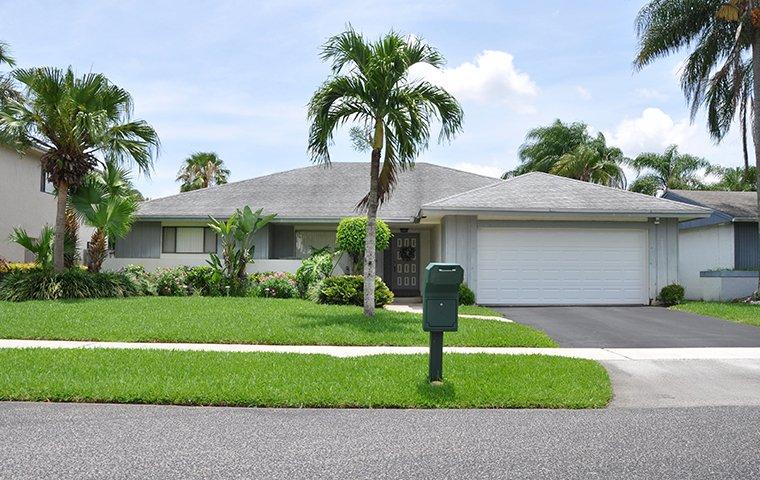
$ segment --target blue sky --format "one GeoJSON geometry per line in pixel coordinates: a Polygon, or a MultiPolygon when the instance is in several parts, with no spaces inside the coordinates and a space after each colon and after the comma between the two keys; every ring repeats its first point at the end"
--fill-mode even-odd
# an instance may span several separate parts
{"type": "MultiPolygon", "coordinates": [[[[329,75],[328,67],[318,59],[319,45],[349,24],[373,38],[391,29],[422,37],[441,50],[448,62],[444,72],[431,76],[427,71],[415,72],[441,83],[460,99],[465,112],[464,132],[449,145],[434,145],[418,159],[495,176],[518,163],[516,152],[528,129],[560,118],[565,121],[581,120],[607,135],[609,143],[621,147],[626,155],[663,150],[668,144],[677,143],[682,151],[706,157],[711,162],[734,166],[742,164],[739,140],[734,132],[717,147],[709,138],[701,116],[691,125],[676,73],[683,55],[674,56],[636,73],[631,66],[636,47],[634,17],[644,1],[394,1],[382,1],[171,2],[126,0],[110,2],[3,2],[0,23],[0,40],[8,42],[20,66],[72,66],[79,72],[101,72],[134,95],[136,117],[145,119],[157,129],[164,145],[151,179],[137,178],[137,186],[145,195],[153,198],[178,192],[175,176],[184,157],[198,150],[218,152],[231,170],[234,181],[310,164],[306,154],[307,122],[304,108],[315,88],[329,75]]],[[[332,152],[333,161],[365,161],[367,154],[352,151],[347,133],[339,134],[332,152]]]]}

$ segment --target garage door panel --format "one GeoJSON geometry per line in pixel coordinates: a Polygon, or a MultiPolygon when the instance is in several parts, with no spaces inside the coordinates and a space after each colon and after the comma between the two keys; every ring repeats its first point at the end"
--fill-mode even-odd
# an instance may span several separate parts
{"type": "Polygon", "coordinates": [[[482,303],[501,304],[644,304],[648,302],[647,277],[647,234],[645,230],[625,229],[555,229],[481,228],[478,232],[478,301],[482,303]]]}

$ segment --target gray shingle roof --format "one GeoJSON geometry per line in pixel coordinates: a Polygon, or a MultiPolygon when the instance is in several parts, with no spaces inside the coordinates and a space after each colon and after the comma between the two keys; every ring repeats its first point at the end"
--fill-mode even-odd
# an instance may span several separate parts
{"type": "MultiPolygon", "coordinates": [[[[282,219],[300,219],[331,220],[357,214],[355,207],[368,191],[369,177],[369,162],[334,162],[331,167],[310,166],[223,185],[147,201],[140,205],[138,216],[142,218],[205,218],[209,215],[222,218],[229,216],[235,209],[248,205],[254,208],[263,208],[266,213],[276,213],[282,219]]],[[[400,174],[399,181],[388,202],[381,206],[378,216],[387,220],[410,221],[416,217],[422,204],[494,183],[500,180],[432,164],[419,162],[415,167],[400,174]]]]}
{"type": "Polygon", "coordinates": [[[757,192],[708,191],[674,190],[668,190],[664,196],[673,200],[704,206],[726,214],[734,218],[758,219],[757,202],[757,192]]]}
{"type": "Polygon", "coordinates": [[[543,173],[533,172],[477,189],[432,202],[423,205],[423,210],[493,211],[504,212],[603,213],[614,214],[632,214],[686,216],[692,215],[705,216],[711,213],[708,209],[618,189],[543,173]]]}

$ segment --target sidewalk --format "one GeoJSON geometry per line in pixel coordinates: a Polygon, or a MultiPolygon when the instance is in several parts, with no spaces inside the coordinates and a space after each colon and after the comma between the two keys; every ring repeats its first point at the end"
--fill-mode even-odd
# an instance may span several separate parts
{"type": "MultiPolygon", "coordinates": [[[[186,343],[147,343],[28,340],[0,339],[0,349],[21,348],[53,348],[64,349],[79,348],[102,349],[128,349],[233,352],[263,352],[321,354],[337,357],[352,357],[385,354],[426,354],[429,348],[420,346],[360,346],[274,345],[218,344],[186,343]]],[[[760,348],[755,347],[715,348],[531,348],[511,347],[507,348],[493,347],[445,347],[445,352],[466,354],[479,353],[513,355],[534,354],[580,358],[602,361],[684,360],[760,360],[760,348]]]]}

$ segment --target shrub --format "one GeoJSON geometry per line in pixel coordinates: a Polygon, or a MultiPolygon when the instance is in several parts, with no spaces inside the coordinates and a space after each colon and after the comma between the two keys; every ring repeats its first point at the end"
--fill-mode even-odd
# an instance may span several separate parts
{"type": "MultiPolygon", "coordinates": [[[[364,278],[360,275],[344,275],[342,276],[333,276],[325,278],[320,284],[317,294],[317,299],[319,303],[363,306],[363,286],[364,278]]],[[[393,301],[393,294],[384,282],[379,277],[375,277],[375,307],[381,307],[393,301]]]]}
{"type": "MultiPolygon", "coordinates": [[[[355,274],[360,272],[359,267],[363,261],[367,231],[367,225],[368,219],[364,216],[354,217],[343,218],[338,225],[336,235],[336,244],[337,248],[348,253],[353,261],[355,274]]],[[[383,221],[377,218],[376,223],[376,250],[381,251],[387,249],[390,244],[391,234],[390,227],[383,221]]]]}
{"type": "Polygon", "coordinates": [[[301,296],[306,296],[310,288],[331,274],[333,269],[333,256],[330,252],[325,251],[316,253],[304,260],[297,270],[295,276],[297,287],[301,296]]]}
{"type": "Polygon", "coordinates": [[[223,278],[215,275],[215,270],[209,266],[198,266],[194,267],[184,267],[185,270],[186,282],[191,294],[197,294],[205,296],[217,296],[226,293],[223,283],[223,278]]]}
{"type": "Polygon", "coordinates": [[[78,267],[58,273],[48,270],[37,269],[11,272],[0,282],[0,300],[16,301],[37,300],[72,299],[122,297],[132,296],[138,294],[138,289],[134,282],[127,276],[121,273],[91,273],[78,267]]]}
{"type": "Polygon", "coordinates": [[[474,292],[470,289],[466,283],[461,283],[459,286],[459,305],[475,305],[475,296],[474,292]]]}
{"type": "Polygon", "coordinates": [[[658,297],[658,301],[665,306],[670,306],[679,304],[683,302],[685,296],[685,292],[684,287],[678,284],[671,284],[662,288],[662,289],[658,297]]]}
{"type": "Polygon", "coordinates": [[[296,282],[292,274],[285,272],[278,272],[260,277],[259,281],[253,289],[253,294],[260,297],[279,298],[293,298],[298,296],[298,290],[296,286],[296,282]]]}
{"type": "Polygon", "coordinates": [[[4,275],[14,272],[23,272],[33,270],[38,270],[42,268],[39,264],[35,263],[24,263],[8,262],[4,260],[0,264],[0,279],[2,279],[4,275]]]}
{"type": "Polygon", "coordinates": [[[156,282],[156,291],[159,296],[185,296],[189,294],[189,290],[187,282],[187,275],[186,270],[183,266],[178,268],[173,268],[157,270],[155,274],[156,282]]]}
{"type": "Polygon", "coordinates": [[[145,296],[153,296],[157,295],[157,286],[155,276],[149,273],[148,273],[142,265],[132,264],[123,268],[121,272],[134,283],[137,289],[137,294],[145,296]]]}

